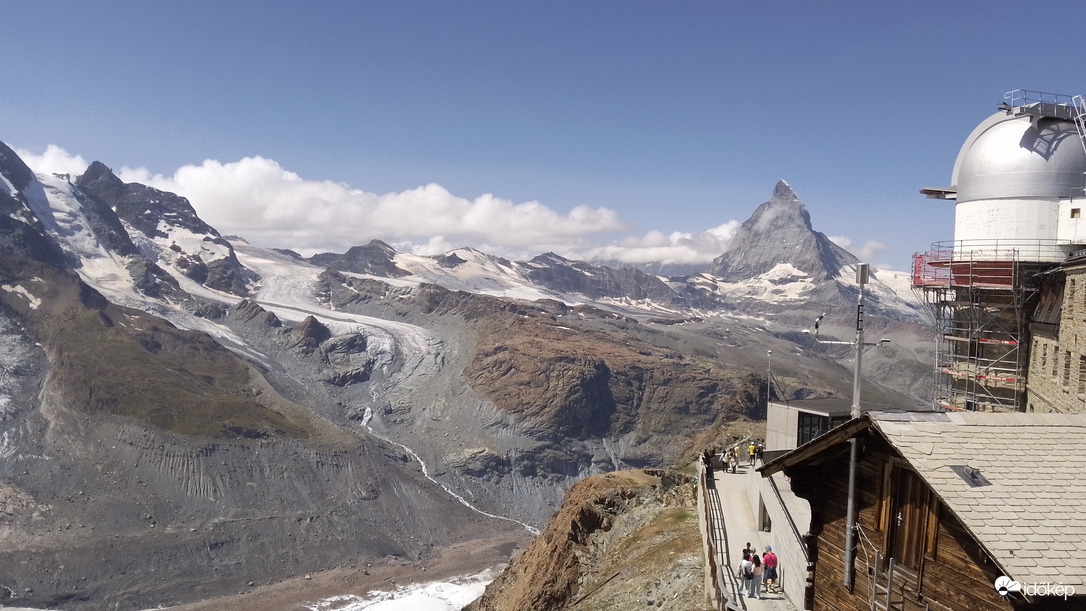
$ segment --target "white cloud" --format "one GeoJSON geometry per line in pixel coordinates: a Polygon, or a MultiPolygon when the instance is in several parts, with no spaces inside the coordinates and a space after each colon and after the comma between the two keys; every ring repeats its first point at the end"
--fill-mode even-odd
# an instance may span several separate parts
{"type": "Polygon", "coordinates": [[[79,155],[72,156],[65,150],[55,145],[49,144],[43,153],[39,155],[28,151],[16,149],[16,153],[34,172],[63,174],[65,173],[75,176],[82,174],[90,164],[79,155]]]}
{"type": "Polygon", "coordinates": [[[860,261],[865,262],[873,261],[878,257],[889,250],[888,246],[881,242],[873,240],[869,240],[858,246],[853,247],[851,238],[843,236],[827,236],[831,241],[855,255],[860,261]]]}
{"type": "MultiPolygon", "coordinates": [[[[169,176],[153,174],[145,168],[124,167],[115,171],[123,181],[139,183],[187,197],[202,219],[226,235],[240,235],[253,244],[292,249],[305,255],[328,251],[340,252],[373,239],[384,240],[401,252],[432,255],[467,246],[508,258],[527,258],[550,250],[566,257],[638,264],[647,263],[706,264],[723,252],[741,224],[734,220],[704,231],[664,233],[653,229],[640,236],[625,236],[605,245],[604,241],[629,230],[613,209],[580,206],[562,214],[536,201],[517,203],[488,194],[471,199],[455,196],[436,183],[398,192],[378,194],[356,189],[344,183],[306,180],[264,157],[248,157],[235,162],[204,161],[201,165],[185,165],[169,176]]],[[[36,171],[81,174],[89,163],[51,144],[41,156],[24,151],[16,151],[36,171]]]]}
{"type": "Polygon", "coordinates": [[[420,245],[412,250],[429,251],[438,245],[492,247],[499,251],[571,250],[582,246],[592,236],[627,229],[614,210],[580,206],[563,215],[535,201],[516,203],[487,193],[471,200],[454,195],[436,183],[399,192],[380,194],[366,192],[342,183],[304,180],[268,158],[248,157],[236,162],[222,163],[214,160],[182,167],[171,176],[152,175],[144,168],[123,168],[118,174],[125,182],[138,182],[187,197],[203,219],[224,233],[241,235],[253,243],[291,248],[302,252],[341,250],[376,239],[420,245]]]}
{"type": "Polygon", "coordinates": [[[695,264],[708,263],[724,252],[740,226],[740,222],[734,220],[714,228],[704,231],[691,233],[675,232],[667,234],[657,231],[650,231],[642,236],[627,237],[609,245],[593,248],[579,254],[581,258],[604,260],[633,264],[652,263],[677,264],[695,264]]]}

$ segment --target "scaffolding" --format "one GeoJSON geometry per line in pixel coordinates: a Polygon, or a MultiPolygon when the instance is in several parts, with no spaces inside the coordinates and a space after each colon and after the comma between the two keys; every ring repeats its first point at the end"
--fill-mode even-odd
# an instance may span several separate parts
{"type": "Polygon", "coordinates": [[[932,250],[914,255],[912,287],[930,310],[938,331],[933,404],[948,410],[967,411],[1024,411],[1029,351],[1029,318],[1039,298],[1039,288],[1034,279],[1035,274],[1059,264],[1063,257],[1060,246],[1053,241],[993,242],[959,241],[933,244],[932,250]]]}

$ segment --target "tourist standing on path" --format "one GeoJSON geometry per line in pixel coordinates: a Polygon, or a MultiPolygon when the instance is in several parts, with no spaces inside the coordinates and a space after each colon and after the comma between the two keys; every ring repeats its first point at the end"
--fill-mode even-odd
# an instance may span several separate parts
{"type": "Polygon", "coordinates": [[[753,566],[751,572],[751,578],[748,582],[748,597],[760,599],[762,581],[764,568],[757,554],[752,554],[749,560],[753,566]]]}
{"type": "Polygon", "coordinates": [[[772,547],[767,545],[765,548],[765,552],[762,558],[764,569],[763,577],[766,593],[774,593],[774,589],[778,578],[777,573],[778,557],[772,552],[772,547]]]}
{"type": "Polygon", "coordinates": [[[737,576],[742,580],[739,587],[740,591],[738,595],[743,596],[745,591],[747,596],[750,596],[751,588],[751,582],[753,578],[753,565],[750,554],[744,551],[743,557],[737,568],[737,576]]]}
{"type": "Polygon", "coordinates": [[[752,441],[749,447],[749,466],[755,466],[755,457],[757,449],[755,443],[752,441]]]}

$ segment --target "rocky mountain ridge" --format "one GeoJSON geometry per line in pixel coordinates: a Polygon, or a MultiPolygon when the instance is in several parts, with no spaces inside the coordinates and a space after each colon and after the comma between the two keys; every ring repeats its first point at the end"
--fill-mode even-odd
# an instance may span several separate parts
{"type": "MultiPolygon", "coordinates": [[[[465,248],[430,257],[401,253],[377,239],[343,254],[323,253],[306,259],[309,263],[353,274],[418,283],[435,283],[447,288],[532,299],[553,299],[569,303],[588,302],[636,316],[670,317],[677,312],[736,312],[783,313],[798,307],[811,310],[854,305],[857,292],[853,275],[858,259],[812,228],[809,213],[787,183],[780,181],[772,199],[760,205],[742,227],[729,249],[710,265],[708,271],[677,277],[661,277],[631,267],[615,268],[545,253],[526,261],[513,261],[465,248]]],[[[875,270],[866,289],[869,312],[887,319],[921,323],[926,317],[914,294],[905,295],[879,280],[879,270],[875,270]]]]}

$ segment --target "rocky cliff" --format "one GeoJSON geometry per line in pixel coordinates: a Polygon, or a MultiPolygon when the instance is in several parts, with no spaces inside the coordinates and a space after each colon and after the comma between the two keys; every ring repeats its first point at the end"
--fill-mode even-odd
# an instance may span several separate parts
{"type": "Polygon", "coordinates": [[[668,469],[609,473],[588,478],[571,487],[560,509],[539,537],[506,569],[466,611],[555,611],[578,608],[658,608],[696,610],[709,609],[704,602],[703,556],[696,508],[693,478],[668,469]]]}

